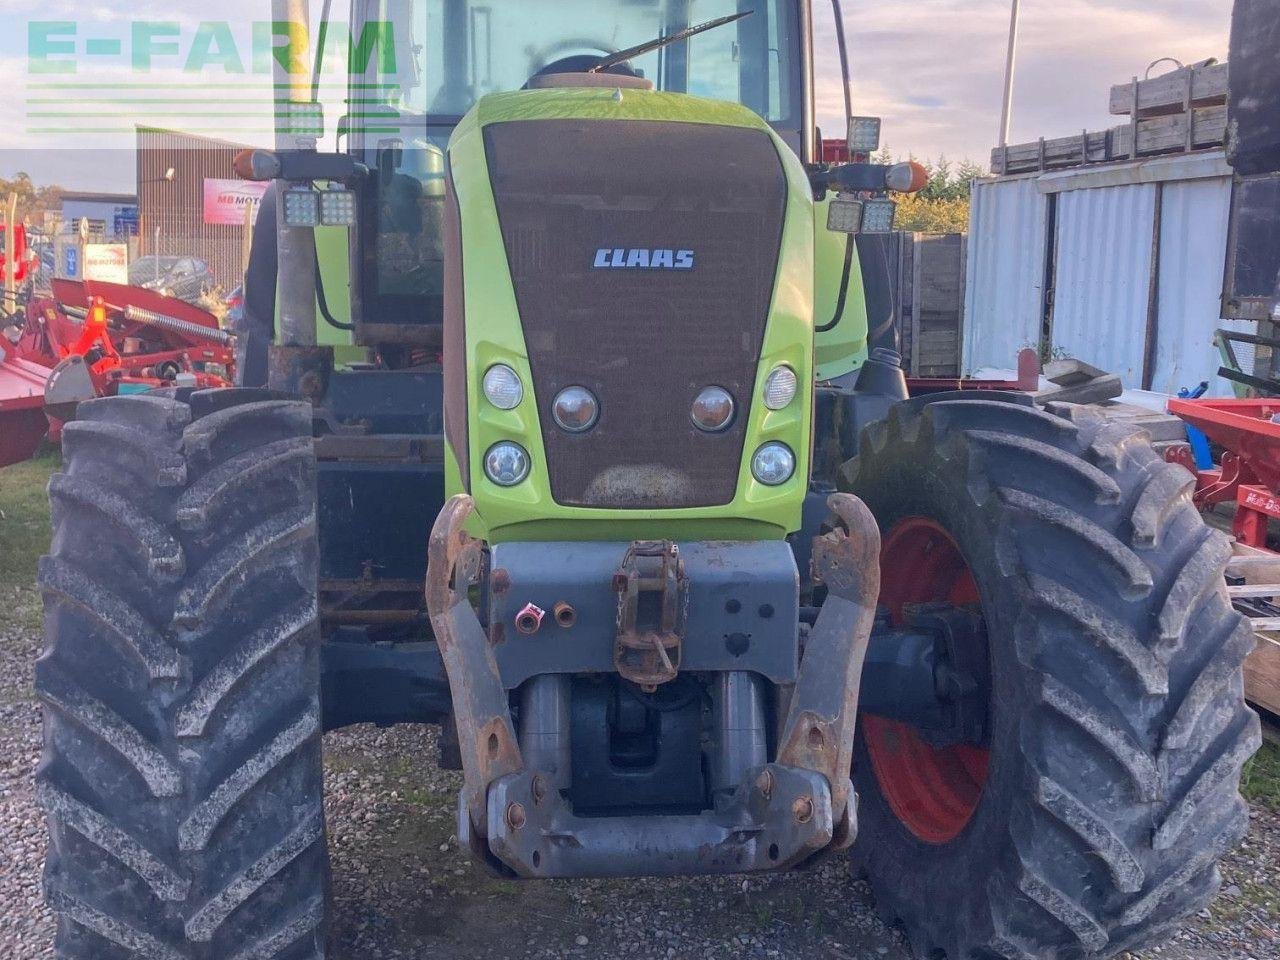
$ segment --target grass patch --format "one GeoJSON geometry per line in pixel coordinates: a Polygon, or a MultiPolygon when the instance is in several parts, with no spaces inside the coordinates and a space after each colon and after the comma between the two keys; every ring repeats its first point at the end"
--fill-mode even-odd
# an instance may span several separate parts
{"type": "Polygon", "coordinates": [[[1241,791],[1243,795],[1250,803],[1280,812],[1280,746],[1270,741],[1265,741],[1257,754],[1246,763],[1242,776],[1241,791]]]}
{"type": "Polygon", "coordinates": [[[38,560],[49,549],[50,525],[46,488],[50,475],[61,466],[60,453],[54,448],[45,448],[34,460],[0,469],[0,588],[5,599],[0,605],[0,627],[18,627],[27,631],[40,629],[40,605],[35,583],[38,560]]]}
{"type": "Polygon", "coordinates": [[[0,469],[0,581],[18,585],[34,584],[38,559],[48,548],[50,534],[49,511],[46,490],[50,475],[60,466],[60,456],[54,448],[47,448],[34,460],[0,469]]]}

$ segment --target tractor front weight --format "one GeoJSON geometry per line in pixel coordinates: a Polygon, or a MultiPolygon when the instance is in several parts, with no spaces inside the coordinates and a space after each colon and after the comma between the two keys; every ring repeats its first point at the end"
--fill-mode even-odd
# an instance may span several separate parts
{"type": "Polygon", "coordinates": [[[868,509],[852,494],[832,495],[830,531],[814,539],[813,577],[827,587],[827,599],[801,647],[796,570],[786,543],[670,542],[501,544],[488,552],[463,529],[474,505],[467,495],[454,496],[439,515],[431,535],[426,594],[431,621],[447,673],[464,773],[458,834],[476,859],[499,871],[522,877],[589,877],[744,873],[790,868],[851,844],[856,830],[856,801],[849,778],[859,685],[879,594],[879,531],[868,509]],[[575,758],[574,744],[582,742],[576,714],[590,707],[590,692],[574,710],[575,685],[617,674],[623,684],[636,663],[647,664],[634,688],[647,697],[688,674],[697,676],[710,704],[708,776],[710,801],[699,808],[602,814],[577,808],[573,798],[590,796],[590,757],[575,758]],[[752,600],[764,620],[754,639],[721,622],[741,616],[740,602],[724,597],[752,582],[752,600]],[[472,604],[479,597],[488,626],[472,604]]]}

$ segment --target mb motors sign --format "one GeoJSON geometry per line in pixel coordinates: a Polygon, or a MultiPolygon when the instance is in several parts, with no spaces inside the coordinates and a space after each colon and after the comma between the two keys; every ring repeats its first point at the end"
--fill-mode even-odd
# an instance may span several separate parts
{"type": "Polygon", "coordinates": [[[225,225],[244,226],[264,194],[268,184],[264,182],[205,178],[204,183],[203,206],[203,220],[206,225],[225,225]]]}
{"type": "Polygon", "coordinates": [[[128,248],[126,244],[86,244],[83,249],[84,271],[84,279],[128,285],[129,281],[128,274],[128,248]]]}

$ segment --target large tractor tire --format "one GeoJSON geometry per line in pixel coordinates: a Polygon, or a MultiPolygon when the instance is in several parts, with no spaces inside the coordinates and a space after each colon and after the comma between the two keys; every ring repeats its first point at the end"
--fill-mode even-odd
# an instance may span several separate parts
{"type": "Polygon", "coordinates": [[[945,745],[900,722],[861,717],[853,772],[860,800],[855,857],[868,876],[883,914],[902,925],[917,956],[931,960],[1059,960],[1110,957],[1165,935],[1214,896],[1219,882],[1217,862],[1246,833],[1249,813],[1237,790],[1242,765],[1261,743],[1258,718],[1245,706],[1241,665],[1255,643],[1249,625],[1228,603],[1223,574],[1231,549],[1227,537],[1206,527],[1190,501],[1191,475],[1155,456],[1144,434],[1064,404],[1043,412],[1011,394],[973,400],[951,396],[902,404],[864,435],[861,455],[843,469],[843,486],[866,501],[883,529],[882,602],[897,619],[921,604],[943,603],[980,610],[986,629],[977,658],[988,665],[987,740],[945,745]]]}
{"type": "Polygon", "coordinates": [[[45,875],[46,898],[58,917],[56,955],[67,960],[313,960],[324,956],[327,867],[323,818],[314,461],[309,406],[229,390],[190,394],[189,399],[144,395],[95,400],[82,405],[63,435],[65,467],[50,483],[54,542],[39,571],[45,598],[46,649],[37,666],[36,687],[44,709],[44,751],[37,792],[48,815],[51,840],[45,875]]]}

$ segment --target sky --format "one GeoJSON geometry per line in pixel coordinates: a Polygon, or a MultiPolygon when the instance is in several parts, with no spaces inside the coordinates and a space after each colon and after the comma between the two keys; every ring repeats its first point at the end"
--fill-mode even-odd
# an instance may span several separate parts
{"type": "MultiPolygon", "coordinates": [[[[843,1],[854,83],[855,111],[884,116],[884,141],[896,154],[976,160],[986,165],[997,142],[1010,14],[1010,0],[911,0],[907,2],[843,1]]],[[[1109,128],[1121,122],[1108,113],[1110,86],[1145,75],[1148,66],[1159,57],[1173,57],[1184,63],[1226,58],[1232,0],[1022,0],[1011,142],[1016,143],[1109,128]]],[[[834,56],[830,65],[818,64],[824,81],[818,87],[819,117],[838,118],[844,111],[834,56]]],[[[825,0],[813,0],[819,46],[830,48],[821,38],[832,30],[833,18],[822,15],[825,0]]]]}
{"type": "MultiPolygon", "coordinates": [[[[897,155],[987,162],[997,138],[1010,0],[843,0],[853,76],[855,113],[883,116],[885,144],[897,155]]],[[[1226,56],[1231,0],[1023,0],[1014,103],[1012,143],[1103,129],[1121,122],[1108,114],[1109,87],[1145,73],[1150,62],[1169,56],[1187,63],[1226,56]]],[[[71,17],[109,32],[112,23],[133,19],[188,19],[173,10],[189,8],[192,22],[208,16],[209,5],[191,0],[176,2],[103,0],[0,0],[0,86],[11,92],[0,100],[0,131],[31,127],[28,120],[27,21],[71,17]]],[[[71,189],[132,190],[135,168],[129,151],[107,149],[31,150],[39,140],[22,142],[0,135],[0,175],[26,169],[38,183],[56,182],[71,189]]],[[[843,99],[830,7],[826,0],[814,0],[818,117],[829,137],[842,134],[843,99]]],[[[218,15],[246,20],[264,16],[269,0],[222,0],[218,15]]]]}

